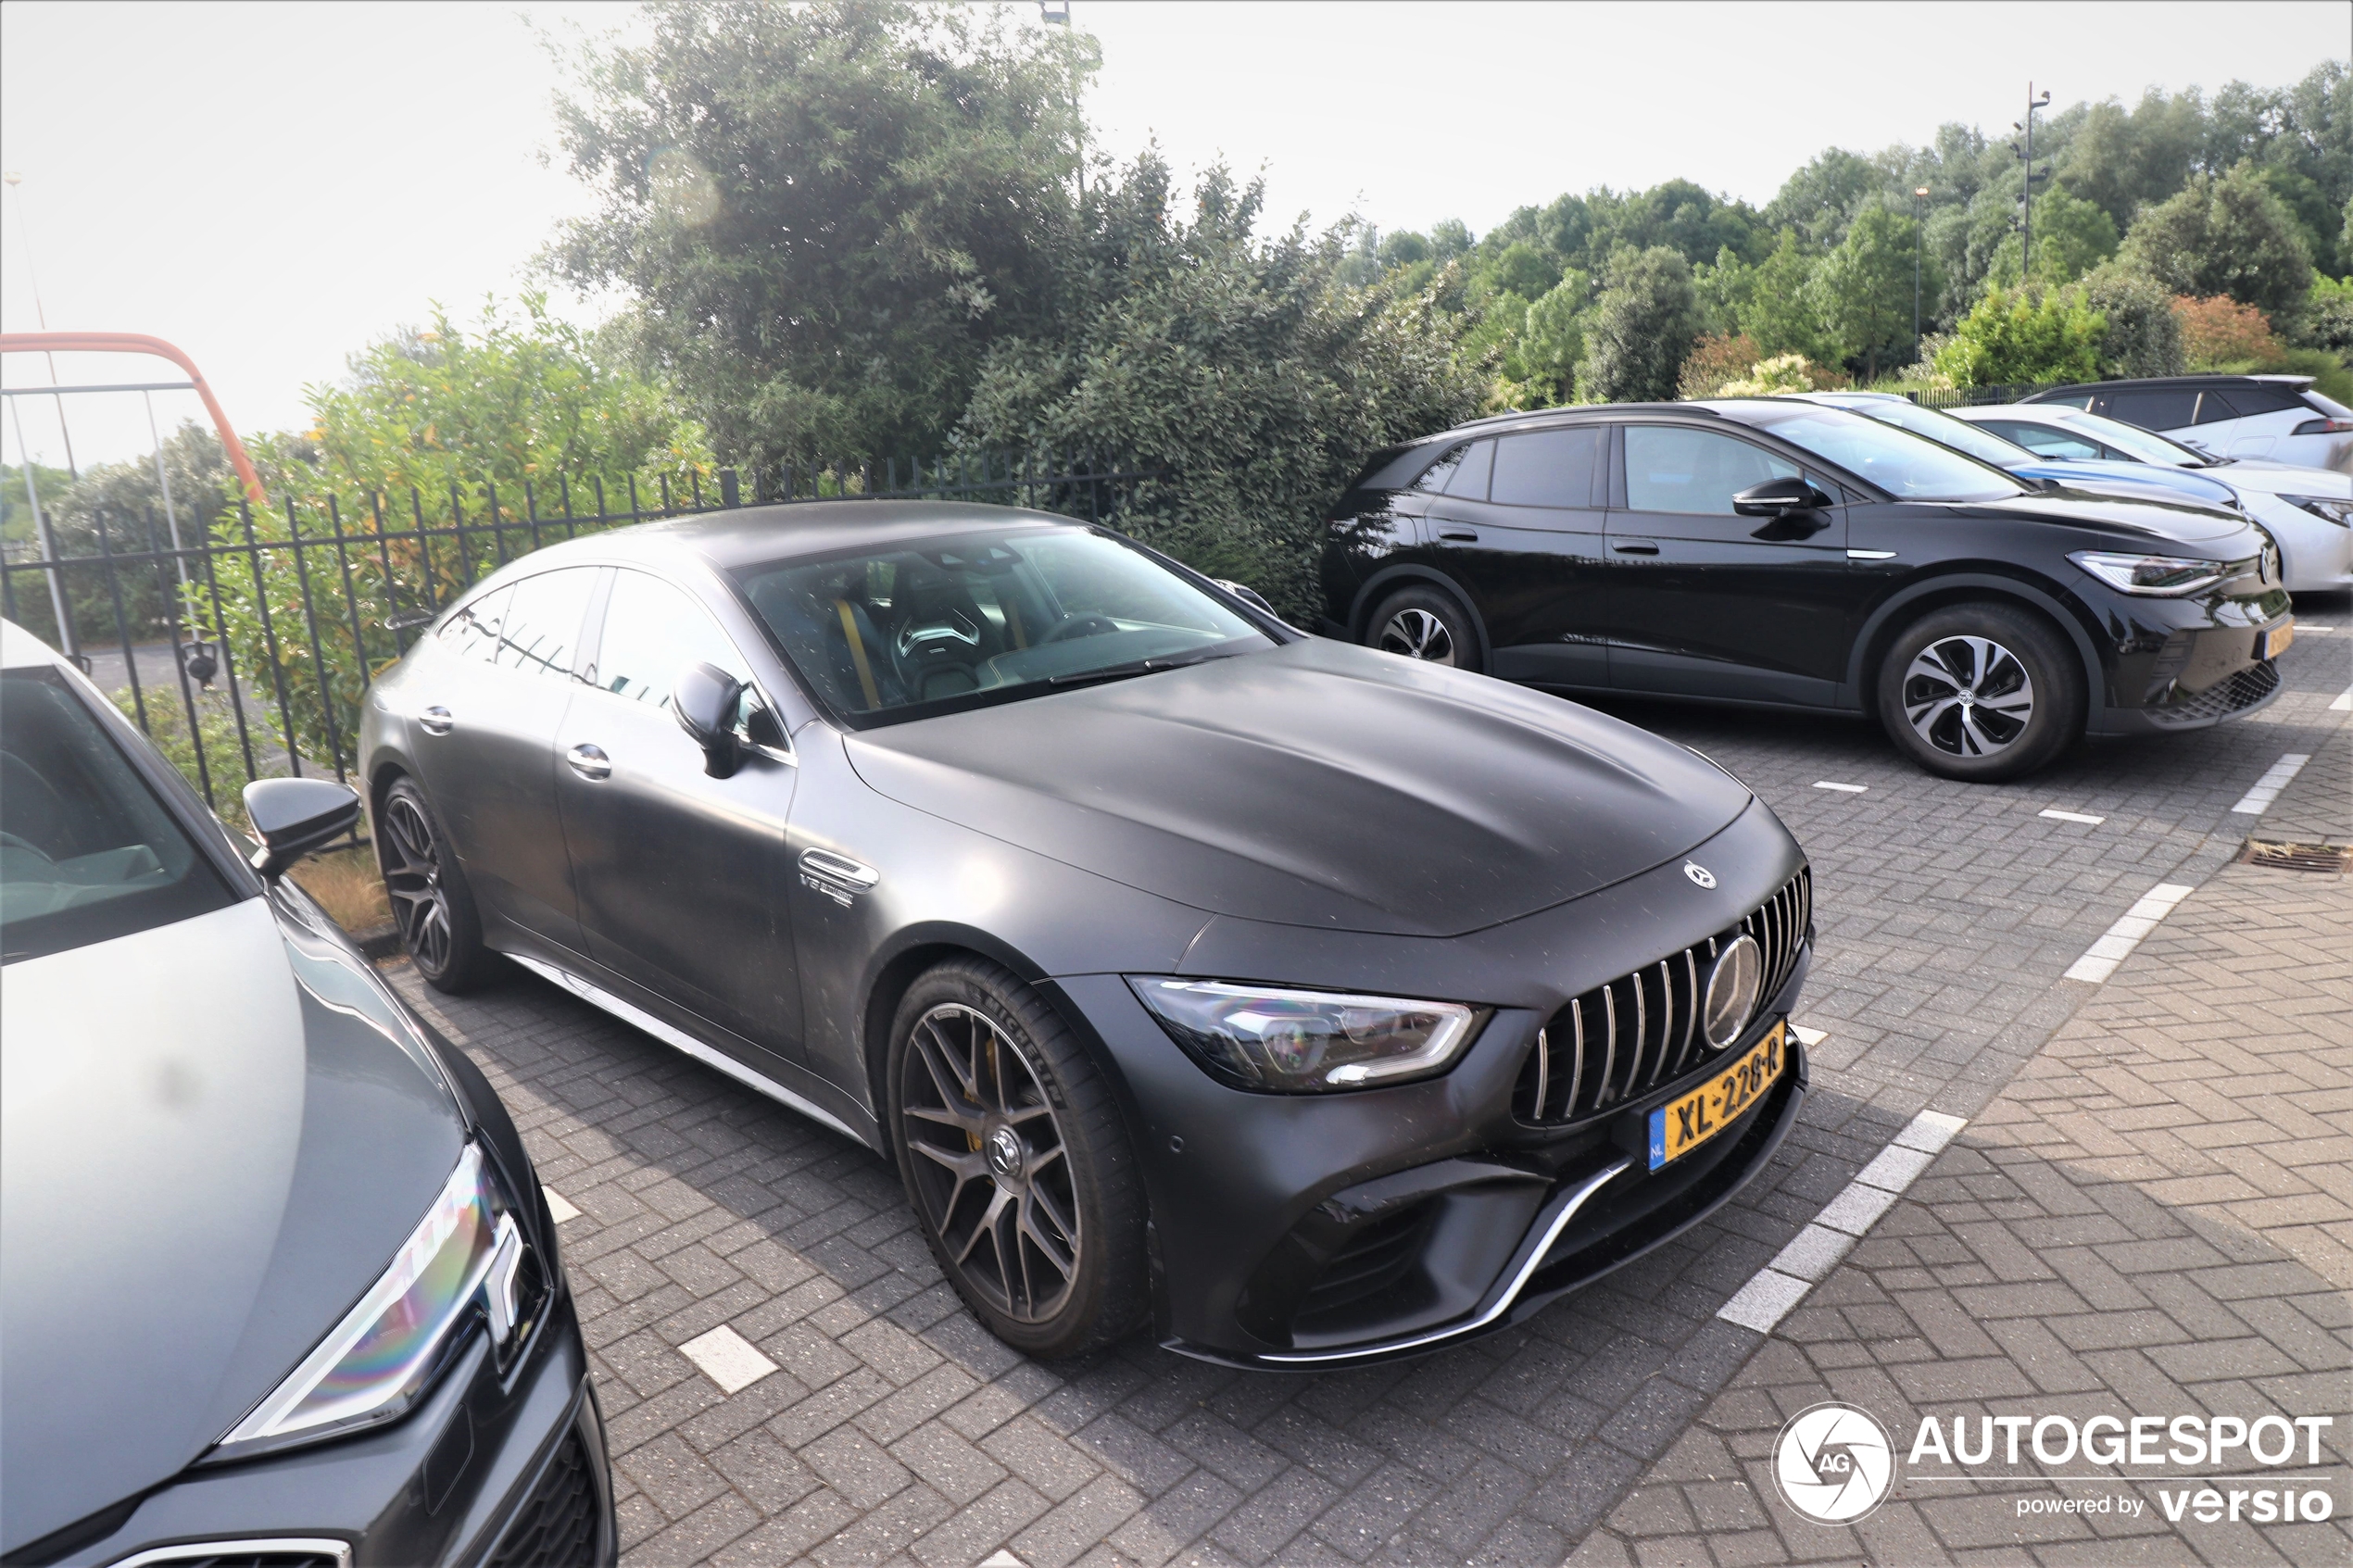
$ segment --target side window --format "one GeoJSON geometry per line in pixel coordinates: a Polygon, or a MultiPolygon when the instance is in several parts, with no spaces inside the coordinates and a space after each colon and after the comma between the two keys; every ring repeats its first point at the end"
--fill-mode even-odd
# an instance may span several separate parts
{"type": "Polygon", "coordinates": [[[2112,394],[2108,399],[2108,416],[2147,430],[2160,432],[2192,425],[2198,394],[2193,389],[2156,389],[2112,394]]]}
{"type": "Polygon", "coordinates": [[[2103,455],[2103,448],[2097,444],[2047,426],[2022,422],[1985,421],[1985,426],[2039,456],[2058,459],[2097,458],[2103,455]]]}
{"type": "Polygon", "coordinates": [[[1797,466],[1740,439],[1705,430],[1637,425],[1625,427],[1627,500],[1631,511],[1735,516],[1732,499],[1735,495],[1773,478],[1798,476],[1797,466]]]}
{"type": "Polygon", "coordinates": [[[443,624],[436,635],[448,651],[457,657],[488,663],[496,660],[500,633],[513,592],[511,584],[477,596],[443,624]]]}
{"type": "Polygon", "coordinates": [[[697,663],[711,663],[749,683],[750,674],[739,654],[700,605],[682,590],[645,572],[619,570],[607,606],[595,671],[597,685],[620,696],[666,709],[678,671],[697,663]]]}
{"type": "Polygon", "coordinates": [[[1429,494],[1444,494],[1448,484],[1470,451],[1470,443],[1453,447],[1437,459],[1415,483],[1413,488],[1429,494]]]}
{"type": "Polygon", "coordinates": [[[1592,505],[1592,488],[1604,432],[1599,425],[1578,428],[1535,432],[1500,438],[1495,444],[1490,499],[1498,504],[1583,509],[1592,505]]]}
{"type": "Polygon", "coordinates": [[[565,681],[573,677],[580,635],[599,568],[575,567],[547,572],[522,580],[514,586],[497,641],[494,663],[565,681]]]}
{"type": "Polygon", "coordinates": [[[1453,449],[1424,473],[1414,488],[1423,491],[1478,500],[1486,500],[1495,443],[1491,440],[1473,443],[1453,449]]]}

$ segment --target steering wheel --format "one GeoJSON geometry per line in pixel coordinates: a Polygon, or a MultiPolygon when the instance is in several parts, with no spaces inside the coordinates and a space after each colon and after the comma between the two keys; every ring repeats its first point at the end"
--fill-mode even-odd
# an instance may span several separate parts
{"type": "Polygon", "coordinates": [[[1117,632],[1121,629],[1115,621],[1104,614],[1091,612],[1067,617],[1042,640],[1045,645],[1117,632]]]}

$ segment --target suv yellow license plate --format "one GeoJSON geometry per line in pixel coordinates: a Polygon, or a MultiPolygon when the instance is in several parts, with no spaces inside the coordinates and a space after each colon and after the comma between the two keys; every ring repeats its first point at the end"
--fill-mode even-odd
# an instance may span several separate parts
{"type": "Polygon", "coordinates": [[[1711,1138],[1755,1106],[1782,1073],[1786,1063],[1786,1021],[1778,1022],[1761,1040],[1702,1086],[1652,1110],[1648,1127],[1648,1168],[1655,1172],[1711,1138]]]}
{"type": "Polygon", "coordinates": [[[2262,634],[2259,659],[2274,659],[2293,643],[2295,633],[2295,622],[2291,621],[2284,624],[2270,629],[2262,634]]]}

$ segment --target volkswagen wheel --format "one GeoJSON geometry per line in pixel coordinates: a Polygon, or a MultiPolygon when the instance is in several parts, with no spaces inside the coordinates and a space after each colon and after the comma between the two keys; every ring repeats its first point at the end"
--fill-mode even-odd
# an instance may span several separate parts
{"type": "Polygon", "coordinates": [[[2031,612],[1994,604],[1967,604],[1933,611],[1900,633],[1881,668],[1878,698],[1881,721],[1897,745],[1929,771],[1955,779],[1989,782],[2020,777],[2047,763],[2082,732],[2087,694],[2078,659],[2060,634],[2031,612]]]}

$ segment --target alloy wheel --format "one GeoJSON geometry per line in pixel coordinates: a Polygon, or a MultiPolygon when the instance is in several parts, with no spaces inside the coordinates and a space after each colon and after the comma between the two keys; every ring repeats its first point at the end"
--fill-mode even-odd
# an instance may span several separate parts
{"type": "Polygon", "coordinates": [[[913,1158],[913,1184],[927,1220],[965,1285],[1009,1319],[1041,1323],[1054,1316],[1070,1296],[1082,1257],[1079,1210],[1063,1129],[1035,1066],[1012,1037],[985,1014],[950,1002],[933,1008],[915,1022],[901,1065],[900,1132],[913,1158]]]}
{"type": "Polygon", "coordinates": [[[406,794],[396,794],[386,802],[382,820],[382,838],[385,852],[384,879],[398,928],[412,957],[422,969],[437,972],[448,966],[454,935],[447,895],[443,885],[441,862],[434,834],[417,802],[406,794]]]}
{"type": "Polygon", "coordinates": [[[2008,648],[1986,636],[1962,635],[1942,638],[1920,650],[1906,670],[1901,694],[1906,720],[1926,743],[1941,752],[1960,757],[1991,756],[2018,742],[2032,721],[2035,701],[2033,682],[2022,661],[2008,648]]]}
{"type": "Polygon", "coordinates": [[[1381,629],[1377,643],[1378,649],[1410,658],[1452,666],[1456,662],[1454,639],[1443,621],[1429,610],[1417,608],[1404,608],[1390,616],[1381,629]]]}

